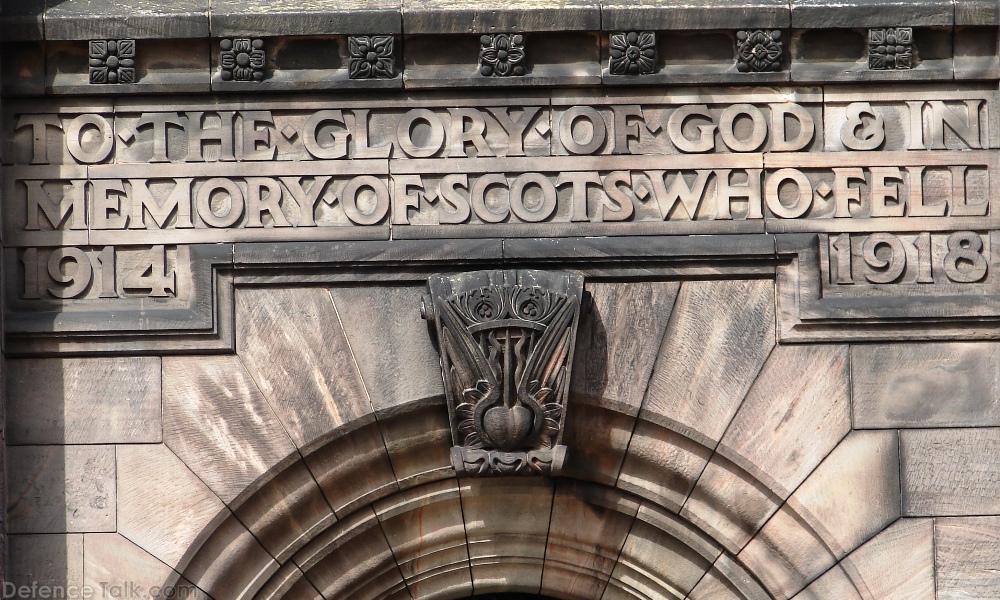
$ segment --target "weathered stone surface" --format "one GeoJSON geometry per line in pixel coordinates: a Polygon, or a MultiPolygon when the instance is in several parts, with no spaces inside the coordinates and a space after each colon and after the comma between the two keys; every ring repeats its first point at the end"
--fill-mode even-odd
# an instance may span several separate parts
{"type": "Polygon", "coordinates": [[[890,27],[903,25],[910,26],[951,26],[954,21],[954,10],[951,0],[891,0],[851,0],[847,2],[836,0],[791,0],[791,26],[795,28],[819,28],[890,27]]]}
{"type": "Polygon", "coordinates": [[[537,592],[541,584],[547,534],[549,527],[555,485],[551,479],[531,478],[484,478],[460,480],[460,489],[474,588],[478,591],[537,592]]]}
{"type": "Polygon", "coordinates": [[[746,544],[766,521],[781,505],[782,499],[761,482],[720,455],[715,455],[705,467],[694,489],[681,510],[681,515],[711,535],[731,552],[736,553],[746,544]]]}
{"type": "Polygon", "coordinates": [[[934,566],[933,521],[929,519],[901,519],[849,555],[842,563],[844,569],[851,577],[857,589],[866,590],[870,597],[894,600],[913,599],[929,600],[935,597],[934,566]]]}
{"type": "Polygon", "coordinates": [[[457,482],[453,479],[409,489],[373,505],[386,538],[409,589],[418,597],[428,593],[472,593],[472,583],[460,495],[457,482]],[[442,575],[448,579],[447,584],[441,580],[442,575]],[[418,592],[425,586],[423,594],[418,592]]]}
{"type": "Polygon", "coordinates": [[[334,522],[336,518],[320,487],[302,460],[283,468],[280,473],[266,483],[249,498],[234,507],[234,514],[254,535],[271,555],[279,561],[285,560],[318,533],[334,522]],[[293,513],[296,517],[289,521],[285,516],[293,513]]]}
{"type": "Polygon", "coordinates": [[[1000,473],[997,469],[997,456],[1000,452],[1000,429],[957,429],[951,430],[929,429],[925,430],[904,430],[900,431],[901,479],[903,498],[903,514],[907,516],[986,515],[1000,513],[1000,473]]]}
{"type": "Polygon", "coordinates": [[[213,357],[168,357],[163,362],[163,399],[164,443],[225,502],[231,502],[244,492],[253,492],[251,487],[262,474],[291,456],[299,457],[294,446],[266,401],[236,356],[213,357]]]}
{"type": "Polygon", "coordinates": [[[789,2],[778,0],[714,0],[708,4],[690,0],[646,0],[637,3],[624,0],[611,0],[602,3],[603,28],[608,31],[632,30],[693,29],[786,28],[790,25],[789,2]]]}
{"type": "Polygon", "coordinates": [[[398,490],[398,483],[383,439],[376,425],[369,425],[336,438],[313,453],[305,456],[306,464],[338,517],[342,518],[362,506],[398,490]]]}
{"type": "Polygon", "coordinates": [[[165,597],[174,589],[178,595],[183,594],[188,598],[207,599],[203,592],[181,578],[178,573],[119,534],[115,533],[84,534],[83,551],[84,560],[83,569],[84,583],[99,591],[104,590],[109,597],[116,589],[121,589],[120,595],[124,597],[129,586],[135,586],[155,596],[151,590],[157,588],[162,589],[165,597]]]}
{"type": "Polygon", "coordinates": [[[732,598],[738,600],[771,600],[771,598],[754,577],[728,554],[723,553],[718,558],[713,566],[691,592],[688,597],[692,600],[728,600],[732,598]]]}
{"type": "Polygon", "coordinates": [[[894,427],[931,427],[1000,425],[1000,345],[992,343],[951,343],[947,344],[900,344],[854,345],[851,349],[851,362],[854,422],[857,428],[894,427]]]}
{"type": "Polygon", "coordinates": [[[560,594],[583,598],[601,598],[640,506],[638,501],[627,497],[623,498],[611,494],[608,489],[578,481],[559,480],[554,497],[542,576],[541,594],[560,594]]]}
{"type": "Polygon", "coordinates": [[[230,513],[197,551],[182,571],[183,576],[206,592],[212,598],[237,598],[252,597],[277,570],[279,565],[265,550],[252,534],[230,513]]]}
{"type": "Polygon", "coordinates": [[[511,2],[460,0],[441,2],[437,0],[406,0],[403,9],[403,27],[408,34],[453,33],[501,33],[516,32],[594,30],[601,28],[601,9],[597,0],[571,0],[567,2],[518,0],[511,2]]]}
{"type": "Polygon", "coordinates": [[[652,598],[665,597],[685,598],[707,571],[721,552],[721,548],[709,537],[672,514],[644,503],[638,511],[636,519],[622,549],[611,578],[619,585],[636,590],[643,596],[652,598]]]}
{"type": "Polygon", "coordinates": [[[359,598],[366,599],[383,598],[400,588],[405,589],[401,573],[393,558],[391,549],[379,525],[378,519],[372,508],[366,508],[337,523],[295,555],[295,563],[301,568],[309,582],[327,598],[359,598]]]}
{"type": "Polygon", "coordinates": [[[775,344],[774,285],[767,280],[735,280],[731,281],[689,281],[682,285],[650,382],[642,410],[657,415],[667,423],[673,423],[676,430],[704,444],[718,442],[775,344]]]}
{"type": "Polygon", "coordinates": [[[850,429],[848,354],[846,346],[782,346],[775,348],[719,444],[718,452],[754,474],[781,495],[788,496],[850,429]]]}
{"type": "Polygon", "coordinates": [[[882,530],[901,515],[899,471],[898,438],[896,432],[867,432],[855,431],[848,435],[813,472],[788,500],[787,504],[798,519],[805,521],[827,548],[839,559],[882,530]]]}
{"type": "Polygon", "coordinates": [[[166,3],[156,0],[64,0],[59,2],[49,2],[45,15],[45,37],[50,40],[74,40],[136,38],[190,38],[209,37],[208,0],[176,0],[166,3]]]}
{"type": "Polygon", "coordinates": [[[401,2],[397,0],[308,0],[292,3],[275,0],[254,0],[250,3],[237,0],[213,0],[211,4],[211,28],[213,37],[246,36],[363,34],[392,34],[401,32],[401,2]]]}
{"type": "Polygon", "coordinates": [[[208,528],[219,523],[225,515],[223,502],[164,445],[127,445],[117,447],[118,471],[118,532],[169,566],[176,567],[187,552],[201,542],[201,534],[208,528]]]}
{"type": "Polygon", "coordinates": [[[19,587],[25,585],[30,586],[36,582],[40,585],[59,586],[82,585],[84,580],[84,536],[80,534],[50,534],[48,535],[11,535],[7,537],[8,547],[8,581],[19,587]]]}
{"type": "Polygon", "coordinates": [[[694,441],[656,422],[640,419],[628,441],[628,452],[616,485],[620,488],[638,494],[672,510],[679,511],[692,490],[712,454],[712,449],[694,441]]]}
{"type": "Polygon", "coordinates": [[[329,289],[373,405],[378,412],[411,401],[444,395],[438,354],[428,333],[427,322],[420,317],[421,297],[426,287],[339,287],[329,289]]]}
{"type": "Polygon", "coordinates": [[[115,451],[114,446],[25,446],[7,448],[8,477],[7,522],[8,533],[108,532],[116,530],[116,484],[115,451]]]}
{"type": "Polygon", "coordinates": [[[836,565],[830,569],[806,588],[794,596],[794,600],[823,600],[829,598],[834,598],[846,600],[862,600],[862,596],[846,573],[841,565],[836,565]]]}
{"type": "Polygon", "coordinates": [[[329,293],[321,288],[280,289],[242,289],[236,294],[237,352],[292,439],[301,448],[337,428],[371,413],[372,408],[348,342],[329,293]]]}
{"type": "Polygon", "coordinates": [[[160,442],[162,437],[160,409],[160,359],[155,357],[125,357],[91,358],[14,359],[6,361],[8,419],[6,432],[10,444],[83,444],[160,442]]]}
{"type": "Polygon", "coordinates": [[[631,283],[610,283],[596,282],[585,286],[591,296],[589,304],[582,310],[577,338],[578,351],[574,355],[571,387],[574,393],[594,399],[598,403],[626,413],[636,414],[642,399],[680,286],[674,282],[658,283],[635,282],[631,283]]]}
{"type": "Polygon", "coordinates": [[[997,549],[1000,545],[1000,517],[970,517],[966,518],[943,518],[935,520],[934,531],[935,567],[937,598],[941,600],[958,600],[967,598],[988,597],[1000,588],[1000,572],[997,568],[997,549]]]}

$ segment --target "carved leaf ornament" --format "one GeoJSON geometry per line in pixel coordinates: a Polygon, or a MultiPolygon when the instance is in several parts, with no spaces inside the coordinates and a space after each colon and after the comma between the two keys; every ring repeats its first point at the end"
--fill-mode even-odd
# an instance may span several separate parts
{"type": "Polygon", "coordinates": [[[582,291],[582,276],[531,271],[487,271],[459,275],[433,277],[430,281],[432,315],[425,302],[424,315],[435,322],[446,394],[448,398],[454,445],[451,462],[460,475],[527,474],[554,474],[560,470],[566,451],[560,444],[565,416],[565,407],[582,291]]]}

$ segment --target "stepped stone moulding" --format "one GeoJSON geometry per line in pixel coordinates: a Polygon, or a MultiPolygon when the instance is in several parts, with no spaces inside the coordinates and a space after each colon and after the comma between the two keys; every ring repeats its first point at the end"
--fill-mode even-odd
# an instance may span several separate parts
{"type": "Polygon", "coordinates": [[[91,84],[101,84],[136,83],[136,78],[135,64],[136,50],[135,40],[124,39],[122,40],[90,40],[89,45],[89,79],[91,84]]]}
{"type": "Polygon", "coordinates": [[[912,68],[913,50],[913,38],[912,28],[906,27],[898,27],[896,28],[878,28],[869,30],[869,68],[873,70],[903,70],[912,68]]]}
{"type": "Polygon", "coordinates": [[[780,40],[781,34],[780,30],[741,30],[736,33],[737,45],[737,69],[741,72],[772,72],[781,70],[781,61],[783,50],[783,44],[780,40]]]}
{"type": "Polygon", "coordinates": [[[524,40],[521,34],[487,34],[480,37],[480,73],[484,76],[500,77],[515,76],[522,76],[526,73],[524,40]]]}
{"type": "Polygon", "coordinates": [[[349,36],[348,41],[350,55],[349,66],[349,79],[375,79],[379,78],[388,79],[395,77],[394,53],[394,38],[390,35],[375,35],[371,36],[349,36]]]}
{"type": "Polygon", "coordinates": [[[226,81],[262,81],[265,77],[264,69],[265,65],[264,41],[261,39],[238,38],[234,39],[223,39],[220,43],[220,58],[221,78],[226,81]]]}
{"type": "Polygon", "coordinates": [[[567,449],[560,444],[564,429],[566,403],[584,279],[577,274],[523,270],[493,270],[429,278],[430,296],[423,299],[423,316],[433,322],[441,355],[441,365],[454,445],[451,451],[452,464],[460,476],[559,474],[567,449]]]}
{"type": "Polygon", "coordinates": [[[655,58],[656,42],[654,33],[648,31],[611,33],[610,37],[610,53],[609,70],[612,75],[631,75],[652,74],[655,70],[655,58]]]}

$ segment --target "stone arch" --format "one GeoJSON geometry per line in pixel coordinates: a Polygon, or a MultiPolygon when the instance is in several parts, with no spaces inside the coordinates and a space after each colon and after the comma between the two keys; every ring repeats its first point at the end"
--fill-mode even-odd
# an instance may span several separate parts
{"type": "MultiPolygon", "coordinates": [[[[792,596],[773,586],[781,569],[794,570],[801,555],[824,543],[829,533],[820,527],[821,520],[802,504],[785,503],[772,519],[780,520],[781,533],[750,541],[761,546],[747,556],[727,550],[727,542],[707,533],[684,511],[617,487],[577,478],[432,479],[406,487],[356,486],[360,473],[378,471],[377,461],[362,453],[346,469],[341,461],[312,461],[313,473],[326,489],[345,490],[333,510],[337,518],[311,523],[305,518],[315,506],[331,499],[317,497],[318,487],[307,493],[289,493],[275,504],[278,490],[293,490],[304,474],[298,462],[267,474],[259,485],[211,530],[178,572],[213,598],[253,597],[263,600],[282,598],[464,598],[471,594],[509,592],[538,593],[564,600],[647,598],[713,598],[758,599],[792,596]],[[255,514],[268,523],[250,521],[255,514]],[[315,469],[325,463],[327,471],[315,469]]],[[[334,436],[305,457],[344,455],[343,447],[377,434],[377,423],[368,422],[334,436]]],[[[845,439],[843,452],[854,460],[865,458],[857,443],[845,439]]],[[[753,486],[774,495],[765,482],[731,464],[753,486]]],[[[718,512],[731,522],[716,528],[739,527],[740,513],[718,512]]],[[[858,598],[870,598],[861,581],[849,583],[858,598]]],[[[416,454],[435,453],[432,442],[409,449],[416,454]]],[[[691,438],[679,438],[678,445],[691,446],[691,438]]]]}
{"type": "MultiPolygon", "coordinates": [[[[358,571],[378,597],[461,598],[475,592],[520,590],[569,598],[824,598],[881,600],[920,576],[931,550],[930,519],[900,519],[899,462],[895,431],[851,431],[846,345],[774,345],[774,290],[765,279],[728,281],[591,283],[592,315],[581,322],[581,345],[574,368],[566,436],[570,457],[564,479],[456,480],[447,454],[451,443],[446,409],[423,322],[415,312],[421,290],[418,286],[344,292],[257,290],[236,300],[257,318],[241,321],[281,326],[280,346],[252,329],[239,334],[237,357],[173,359],[164,368],[164,379],[194,382],[188,394],[205,399],[193,413],[228,426],[253,422],[258,433],[284,428],[293,439],[292,453],[275,452],[269,467],[233,486],[235,469],[247,461],[184,442],[191,428],[175,427],[166,408],[167,446],[227,504],[170,566],[214,598],[291,595],[293,589],[319,594],[305,573],[354,549],[346,535],[382,536],[381,552],[358,571]],[[596,566],[562,578],[592,583],[575,592],[570,584],[545,586],[560,570],[552,526],[557,498],[579,498],[582,489],[626,522],[620,547],[582,554],[596,566]],[[488,542],[476,539],[470,506],[485,488],[520,497],[521,514],[542,520],[536,531],[514,532],[504,540],[527,544],[534,554],[505,553],[524,572],[534,569],[529,584],[483,575],[475,550],[488,542]],[[327,387],[325,378],[296,376],[296,369],[326,369],[334,358],[356,361],[366,388],[391,396],[391,403],[374,394],[352,399],[349,386],[327,387]],[[323,428],[293,419],[318,396],[312,390],[336,392],[337,426],[323,428]],[[642,561],[660,556],[671,543],[699,575],[679,582],[642,561]],[[392,522],[426,524],[419,546],[390,534],[392,522]],[[361,320],[340,322],[334,307],[343,297],[370,310],[361,320]],[[260,398],[224,397],[219,391],[237,389],[227,378],[248,380],[245,393],[260,398]],[[456,544],[430,553],[417,552],[437,536],[456,544]],[[455,551],[460,558],[430,567],[427,562],[455,551]],[[281,320],[290,310],[309,315],[309,319],[281,320]],[[382,589],[370,581],[375,574],[393,581],[382,589]],[[432,526],[432,515],[462,519],[432,526]],[[374,413],[359,409],[370,400],[374,413]]],[[[134,519],[122,534],[136,541],[155,524],[134,519]]],[[[332,588],[327,597],[364,597],[360,591],[332,588]]],[[[584,560],[562,560],[565,565],[589,564],[584,560]]]]}

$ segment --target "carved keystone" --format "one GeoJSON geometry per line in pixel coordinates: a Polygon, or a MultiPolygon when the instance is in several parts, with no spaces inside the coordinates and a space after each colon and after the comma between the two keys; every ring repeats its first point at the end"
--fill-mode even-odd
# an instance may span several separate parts
{"type": "Polygon", "coordinates": [[[430,277],[429,282],[430,295],[423,300],[422,315],[434,324],[441,355],[441,365],[453,436],[452,463],[459,476],[559,474],[567,449],[560,444],[564,429],[566,401],[583,289],[583,276],[567,273],[524,270],[494,270],[430,277]]]}

